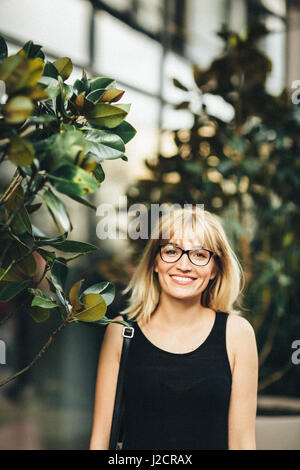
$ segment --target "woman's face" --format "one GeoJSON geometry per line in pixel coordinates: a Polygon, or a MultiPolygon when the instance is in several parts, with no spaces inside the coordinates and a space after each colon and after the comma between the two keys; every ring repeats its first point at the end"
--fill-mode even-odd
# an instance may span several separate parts
{"type": "MultiPolygon", "coordinates": [[[[183,254],[178,261],[170,263],[163,261],[159,253],[158,253],[155,259],[155,264],[154,271],[158,273],[158,277],[159,283],[163,292],[168,295],[176,298],[189,299],[201,297],[202,292],[205,290],[210,280],[216,276],[217,272],[213,257],[210,259],[209,263],[204,266],[197,266],[190,261],[187,254],[183,254]]],[[[192,249],[198,246],[202,246],[199,240],[191,239],[181,239],[171,238],[168,243],[176,245],[185,250],[192,249]]]]}

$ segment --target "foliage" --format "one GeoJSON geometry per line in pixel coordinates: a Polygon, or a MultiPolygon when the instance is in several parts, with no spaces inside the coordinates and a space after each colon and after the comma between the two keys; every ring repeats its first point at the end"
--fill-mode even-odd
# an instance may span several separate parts
{"type": "Polygon", "coordinates": [[[251,25],[245,37],[224,29],[219,34],[225,42],[224,53],[203,71],[195,64],[194,69],[195,88],[191,90],[175,78],[173,84],[187,96],[175,108],[190,110],[193,116],[193,126],[189,129],[180,129],[171,134],[175,150],[173,155],[161,153],[156,160],[146,160],[145,164],[151,173],[151,178],[139,180],[127,190],[128,204],[141,203],[204,204],[206,209],[223,216],[231,239],[246,271],[247,284],[244,295],[245,313],[255,328],[258,339],[261,377],[259,382],[261,390],[273,383],[292,367],[291,356],[291,346],[294,332],[299,325],[299,288],[300,233],[299,214],[300,178],[300,107],[293,104],[286,89],[277,97],[266,92],[266,80],[273,64],[259,49],[256,42],[267,33],[262,25],[251,25]],[[221,98],[226,106],[231,107],[233,118],[229,121],[217,115],[213,107],[207,110],[208,97],[213,95],[221,98]],[[276,352],[278,347],[281,352],[280,358],[276,352]],[[200,103],[199,108],[195,110],[195,103],[200,103]]]}
{"type": "MultiPolygon", "coordinates": [[[[0,37],[0,79],[5,85],[5,95],[0,97],[0,166],[8,161],[15,166],[15,172],[11,181],[5,187],[0,197],[0,240],[2,248],[0,256],[0,302],[5,304],[9,312],[10,303],[31,315],[36,322],[44,322],[55,311],[59,311],[63,321],[58,330],[72,322],[90,322],[104,325],[112,321],[106,317],[107,306],[114,300],[114,286],[108,282],[102,282],[82,290],[83,279],[76,282],[67,293],[66,287],[70,261],[97,249],[95,245],[67,239],[72,226],[66,205],[60,197],[60,193],[88,207],[95,208],[85,196],[96,192],[105,179],[101,164],[104,160],[125,159],[125,144],[135,136],[135,129],[125,120],[131,105],[117,103],[125,92],[117,89],[115,80],[105,77],[88,78],[85,72],[72,84],[66,82],[72,72],[73,66],[70,58],[64,57],[51,62],[46,60],[41,47],[29,40],[18,53],[9,56],[4,38],[0,37]],[[31,214],[39,210],[41,206],[46,206],[57,230],[57,236],[49,237],[31,223],[31,214]],[[48,290],[39,285],[46,279],[48,284],[48,290]],[[37,272],[42,264],[43,268],[42,276],[37,272]],[[58,256],[57,250],[64,254],[58,256]]],[[[53,335],[46,347],[51,343],[53,335]]]]}

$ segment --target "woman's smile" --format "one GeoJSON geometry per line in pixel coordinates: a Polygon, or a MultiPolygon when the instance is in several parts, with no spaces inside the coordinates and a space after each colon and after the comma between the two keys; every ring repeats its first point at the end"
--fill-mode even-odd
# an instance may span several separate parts
{"type": "Polygon", "coordinates": [[[173,282],[180,285],[187,285],[192,283],[197,279],[189,276],[171,275],[170,276],[173,282]]]}

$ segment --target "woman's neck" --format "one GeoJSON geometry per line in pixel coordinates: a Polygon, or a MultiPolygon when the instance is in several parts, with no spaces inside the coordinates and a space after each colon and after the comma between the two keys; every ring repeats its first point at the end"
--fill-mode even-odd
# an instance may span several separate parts
{"type": "Polygon", "coordinates": [[[155,311],[152,315],[154,322],[158,325],[170,328],[174,327],[176,329],[179,325],[184,328],[199,324],[201,321],[200,317],[204,318],[211,314],[210,309],[206,308],[201,305],[201,297],[190,299],[181,299],[170,297],[162,292],[159,303],[155,311]]]}

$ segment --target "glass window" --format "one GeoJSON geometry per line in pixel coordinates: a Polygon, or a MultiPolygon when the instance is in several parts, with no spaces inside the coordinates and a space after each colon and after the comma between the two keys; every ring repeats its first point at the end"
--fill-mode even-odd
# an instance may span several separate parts
{"type": "Polygon", "coordinates": [[[134,30],[105,12],[102,11],[97,14],[96,22],[95,43],[95,67],[103,74],[110,75],[133,86],[143,89],[151,93],[158,93],[159,89],[159,72],[162,49],[159,43],[134,30]]]}
{"type": "Polygon", "coordinates": [[[136,19],[137,23],[141,26],[146,30],[155,33],[159,33],[163,26],[163,0],[139,0],[137,8],[136,19]]]}
{"type": "Polygon", "coordinates": [[[64,56],[70,56],[74,62],[80,62],[84,64],[88,62],[88,53],[89,21],[91,5],[87,2],[82,0],[63,0],[23,0],[1,0],[0,29],[3,33],[22,41],[26,42],[30,39],[46,48],[60,57],[64,56]]]}

